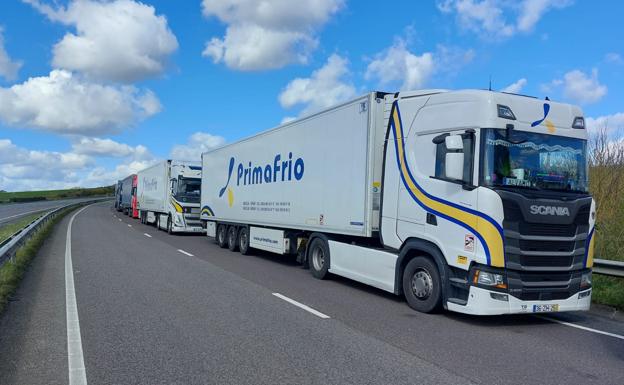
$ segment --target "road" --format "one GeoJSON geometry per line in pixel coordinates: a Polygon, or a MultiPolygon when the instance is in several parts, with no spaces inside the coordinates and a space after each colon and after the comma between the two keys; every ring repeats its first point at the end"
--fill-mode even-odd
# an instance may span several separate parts
{"type": "MultiPolygon", "coordinates": [[[[587,331],[535,316],[473,317],[449,313],[430,315],[414,312],[398,297],[336,276],[327,281],[316,280],[290,258],[261,253],[245,256],[222,249],[203,236],[170,236],[113,211],[109,202],[90,206],[74,218],[71,240],[71,256],[86,380],[93,384],[290,384],[297,383],[352,384],[524,384],[529,383],[562,384],[623,384],[624,374],[624,322],[599,312],[556,315],[551,319],[593,329],[587,331]],[[291,299],[309,307],[309,312],[283,299],[291,299]]],[[[14,299],[0,319],[0,376],[2,384],[68,384],[65,256],[68,217],[58,225],[31,268],[14,299]]]]}
{"type": "Polygon", "coordinates": [[[77,202],[92,200],[93,196],[89,198],[80,198],[60,200],[43,201],[39,201],[20,203],[16,203],[0,204],[0,224],[7,223],[29,214],[53,209],[62,206],[77,202]]]}

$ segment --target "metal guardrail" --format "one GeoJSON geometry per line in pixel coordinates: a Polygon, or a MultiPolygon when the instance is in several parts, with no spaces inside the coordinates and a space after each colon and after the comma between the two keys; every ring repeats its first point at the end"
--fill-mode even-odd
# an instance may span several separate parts
{"type": "Polygon", "coordinates": [[[100,198],[91,200],[78,202],[59,207],[48,212],[19,230],[8,238],[0,243],[0,267],[2,267],[6,261],[11,260],[15,257],[17,250],[22,246],[45,224],[58,215],[62,211],[71,207],[95,203],[112,199],[110,198],[100,198]]]}
{"type": "Polygon", "coordinates": [[[601,259],[594,259],[593,273],[598,274],[604,275],[624,278],[624,262],[620,261],[607,260],[601,259]]]}

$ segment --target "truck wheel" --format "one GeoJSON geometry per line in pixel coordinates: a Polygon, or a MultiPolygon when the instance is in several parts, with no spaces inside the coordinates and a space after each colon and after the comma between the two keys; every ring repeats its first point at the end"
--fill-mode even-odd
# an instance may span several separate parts
{"type": "Polygon", "coordinates": [[[156,213],[155,225],[157,229],[157,230],[161,230],[160,225],[160,214],[156,213]]]}
{"type": "Polygon", "coordinates": [[[249,229],[244,226],[240,228],[238,238],[238,246],[240,253],[244,255],[248,255],[250,250],[249,243],[249,229]]]}
{"type": "Polygon", "coordinates": [[[227,245],[227,228],[224,224],[219,224],[217,228],[216,240],[218,245],[222,248],[225,248],[227,245]]]}
{"type": "Polygon", "coordinates": [[[235,251],[238,247],[238,228],[235,226],[231,226],[228,228],[227,237],[227,245],[229,250],[231,251],[235,251]]]}
{"type": "Polygon", "coordinates": [[[324,279],[327,277],[330,264],[330,256],[328,244],[323,238],[317,237],[310,243],[308,254],[310,271],[315,278],[324,279]]]}
{"type": "Polygon", "coordinates": [[[167,219],[167,233],[171,235],[172,233],[173,235],[172,226],[172,222],[170,214],[167,219]]]}
{"type": "Polygon", "coordinates": [[[440,274],[434,261],[424,256],[419,256],[412,259],[405,268],[403,275],[403,291],[409,306],[413,309],[421,312],[430,313],[440,309],[442,301],[442,290],[440,274]]]}

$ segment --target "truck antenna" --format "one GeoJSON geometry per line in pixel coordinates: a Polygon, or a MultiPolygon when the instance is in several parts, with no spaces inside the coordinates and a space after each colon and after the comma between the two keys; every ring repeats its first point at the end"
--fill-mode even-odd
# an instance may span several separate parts
{"type": "Polygon", "coordinates": [[[490,73],[489,80],[489,91],[492,91],[492,77],[490,73]]]}

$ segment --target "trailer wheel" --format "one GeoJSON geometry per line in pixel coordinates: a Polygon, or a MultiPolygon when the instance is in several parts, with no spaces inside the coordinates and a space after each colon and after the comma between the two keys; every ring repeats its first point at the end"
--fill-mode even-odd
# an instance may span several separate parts
{"type": "Polygon", "coordinates": [[[218,245],[222,248],[225,248],[227,245],[227,229],[226,225],[220,224],[219,224],[217,228],[216,240],[218,245]]]}
{"type": "Polygon", "coordinates": [[[172,227],[172,223],[171,216],[170,214],[167,218],[167,233],[171,235],[172,233],[173,235],[172,227]]]}
{"type": "Polygon", "coordinates": [[[161,230],[160,225],[160,215],[157,213],[155,213],[155,217],[156,217],[155,221],[155,225],[157,230],[161,230]]]}
{"type": "Polygon", "coordinates": [[[328,271],[330,264],[330,256],[329,247],[325,239],[318,237],[313,239],[309,246],[308,256],[310,271],[315,278],[324,279],[328,276],[328,271]]]}
{"type": "Polygon", "coordinates": [[[235,226],[229,226],[227,234],[227,245],[229,250],[232,251],[236,251],[238,247],[238,228],[235,226]]]}
{"type": "Polygon", "coordinates": [[[249,231],[248,227],[244,226],[240,228],[238,238],[238,246],[240,253],[244,255],[248,255],[250,251],[249,242],[249,231]]]}
{"type": "Polygon", "coordinates": [[[426,313],[430,313],[440,309],[442,302],[442,288],[440,275],[437,267],[434,261],[424,256],[418,256],[409,261],[403,273],[403,291],[409,306],[415,310],[426,313]]]}

